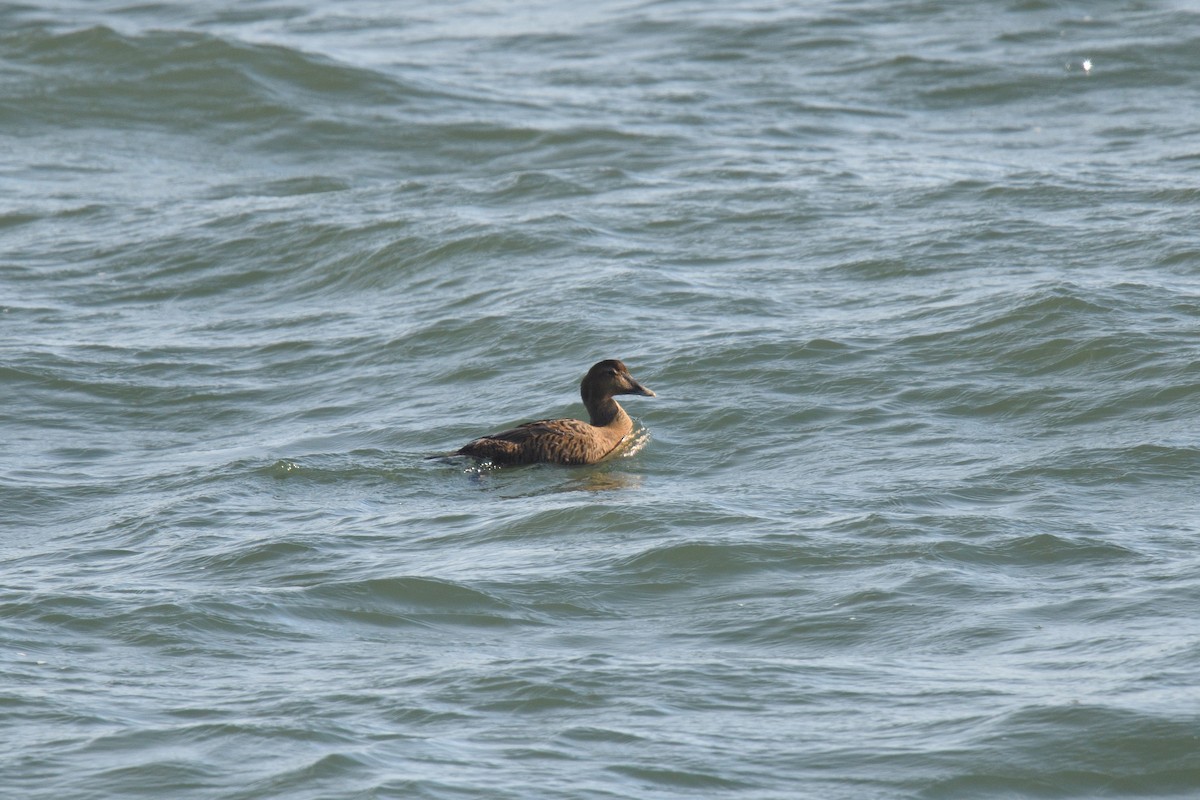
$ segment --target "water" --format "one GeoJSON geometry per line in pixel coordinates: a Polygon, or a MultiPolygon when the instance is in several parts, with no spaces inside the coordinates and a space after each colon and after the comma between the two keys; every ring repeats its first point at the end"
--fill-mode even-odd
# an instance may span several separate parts
{"type": "Polygon", "coordinates": [[[0,8],[0,531],[0,795],[6,798],[865,798],[1196,797],[1200,790],[1200,448],[1193,419],[1200,390],[1200,15],[1190,3],[676,2],[240,3],[45,2],[0,8]],[[593,361],[617,356],[659,397],[627,400],[649,441],[639,453],[597,467],[490,470],[425,457],[521,420],[580,413],[576,383],[593,361]]]}

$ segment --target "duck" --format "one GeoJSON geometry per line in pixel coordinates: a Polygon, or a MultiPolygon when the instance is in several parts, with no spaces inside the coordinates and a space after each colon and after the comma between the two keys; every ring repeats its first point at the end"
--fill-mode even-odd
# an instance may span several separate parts
{"type": "Polygon", "coordinates": [[[462,447],[454,453],[499,465],[546,463],[573,466],[595,464],[616,453],[629,438],[633,430],[633,421],[615,399],[614,395],[634,395],[656,397],[655,393],[634,379],[623,362],[616,359],[605,359],[593,365],[581,381],[580,394],[589,415],[589,422],[571,418],[547,419],[525,423],[514,428],[477,438],[462,447]]]}

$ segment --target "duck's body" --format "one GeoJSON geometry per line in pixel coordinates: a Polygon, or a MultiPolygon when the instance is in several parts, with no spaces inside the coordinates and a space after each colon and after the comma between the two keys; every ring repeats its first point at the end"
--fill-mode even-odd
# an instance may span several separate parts
{"type": "Polygon", "coordinates": [[[615,394],[632,394],[654,397],[654,393],[634,380],[623,363],[617,360],[606,360],[595,364],[581,382],[581,396],[590,416],[590,422],[573,419],[549,419],[526,423],[515,428],[479,438],[459,449],[456,454],[487,460],[499,465],[550,463],[566,465],[584,465],[596,463],[617,451],[633,431],[633,423],[622,407],[613,399],[615,394]]]}

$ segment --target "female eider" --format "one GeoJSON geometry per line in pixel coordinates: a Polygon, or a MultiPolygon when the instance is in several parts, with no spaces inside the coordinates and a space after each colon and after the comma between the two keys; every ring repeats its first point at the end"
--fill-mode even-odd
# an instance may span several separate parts
{"type": "Polygon", "coordinates": [[[574,419],[552,419],[529,422],[512,429],[476,439],[458,450],[456,454],[487,460],[498,465],[545,463],[568,465],[584,465],[596,463],[615,452],[630,435],[633,428],[632,420],[613,398],[619,393],[654,397],[655,393],[643,386],[631,376],[624,364],[618,360],[604,360],[594,365],[583,379],[580,386],[581,396],[590,416],[590,423],[574,419]]]}

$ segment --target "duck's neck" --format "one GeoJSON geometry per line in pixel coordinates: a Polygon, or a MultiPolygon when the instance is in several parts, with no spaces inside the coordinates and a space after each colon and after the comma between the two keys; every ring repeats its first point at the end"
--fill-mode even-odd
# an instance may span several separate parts
{"type": "Polygon", "coordinates": [[[583,401],[590,415],[590,422],[593,426],[602,427],[607,427],[611,426],[622,427],[629,419],[627,415],[622,408],[611,395],[591,396],[584,390],[583,395],[583,401]]]}

